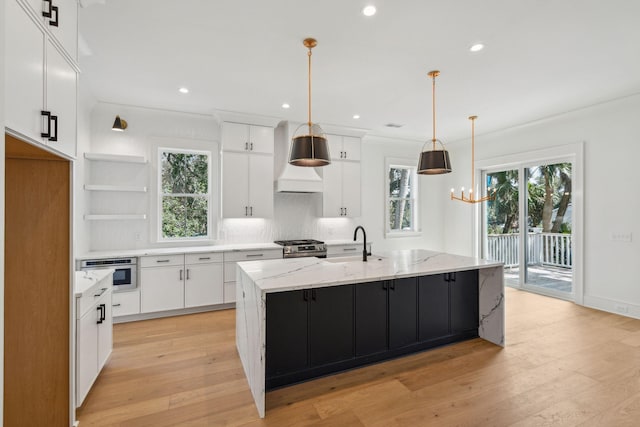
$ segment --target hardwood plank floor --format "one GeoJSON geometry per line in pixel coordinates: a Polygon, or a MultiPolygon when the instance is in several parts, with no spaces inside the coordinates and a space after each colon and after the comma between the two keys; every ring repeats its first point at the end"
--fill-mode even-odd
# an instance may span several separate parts
{"type": "Polygon", "coordinates": [[[114,325],[114,352],[78,414],[79,426],[386,426],[640,426],[640,321],[575,305],[571,303],[508,288],[506,292],[507,324],[507,347],[503,349],[478,339],[472,340],[270,392],[267,396],[267,417],[259,420],[235,347],[235,311],[229,310],[114,325]]]}

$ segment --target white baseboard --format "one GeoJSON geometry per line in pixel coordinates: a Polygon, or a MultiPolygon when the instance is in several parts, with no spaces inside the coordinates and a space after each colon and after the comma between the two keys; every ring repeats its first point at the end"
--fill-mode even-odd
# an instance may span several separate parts
{"type": "Polygon", "coordinates": [[[584,306],[608,312],[631,318],[640,319],[640,305],[631,304],[626,302],[618,301],[594,296],[584,295],[584,306]]]}
{"type": "Polygon", "coordinates": [[[225,304],[197,307],[182,309],[163,311],[157,312],[136,314],[132,315],[113,317],[113,324],[121,323],[167,317],[212,311],[235,308],[235,303],[227,303],[225,304]]]}

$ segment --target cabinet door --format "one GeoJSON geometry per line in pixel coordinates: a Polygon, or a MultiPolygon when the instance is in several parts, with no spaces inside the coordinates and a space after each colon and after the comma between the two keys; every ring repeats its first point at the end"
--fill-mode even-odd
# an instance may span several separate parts
{"type": "Polygon", "coordinates": [[[102,369],[112,351],[113,345],[112,324],[113,326],[112,317],[112,292],[110,289],[101,299],[98,305],[103,305],[104,314],[102,323],[98,324],[98,344],[97,342],[98,353],[97,357],[98,363],[98,372],[102,369]]]}
{"type": "Polygon", "coordinates": [[[141,312],[144,313],[184,308],[184,267],[159,267],[157,268],[144,268],[140,269],[141,307],[141,312]]]}
{"type": "Polygon", "coordinates": [[[476,330],[479,326],[478,303],[478,270],[465,271],[450,273],[450,295],[451,301],[450,305],[451,317],[451,329],[453,333],[476,330]]]}
{"type": "Polygon", "coordinates": [[[326,135],[328,142],[330,158],[333,160],[339,160],[343,158],[342,136],[329,134],[326,135]]]}
{"type": "Polygon", "coordinates": [[[248,197],[249,185],[249,156],[245,153],[223,152],[222,167],[222,216],[225,218],[243,218],[248,216],[249,208],[249,201],[248,197]]]}
{"type": "Polygon", "coordinates": [[[449,318],[449,284],[441,273],[436,275],[423,276],[419,278],[418,300],[419,302],[419,341],[425,341],[446,336],[450,334],[449,318]]]}
{"type": "Polygon", "coordinates": [[[334,161],[332,163],[322,168],[323,176],[323,191],[322,198],[323,202],[322,213],[322,217],[338,217],[343,216],[342,193],[342,162],[334,161]]]}
{"type": "Polygon", "coordinates": [[[57,49],[48,40],[47,45],[47,101],[46,99],[47,110],[57,117],[57,141],[46,141],[47,145],[61,152],[75,157],[76,153],[76,85],[77,75],[75,71],[67,62],[57,49]]]}
{"type": "Polygon", "coordinates": [[[237,282],[234,281],[230,282],[224,282],[224,303],[232,303],[236,302],[236,283],[237,282]]]}
{"type": "Polygon", "coordinates": [[[5,79],[2,83],[5,91],[5,104],[11,108],[5,108],[6,126],[31,138],[36,141],[42,141],[41,132],[44,130],[41,117],[41,111],[44,105],[44,35],[36,25],[22,9],[16,0],[7,0],[6,4],[5,35],[6,39],[4,63],[5,71],[5,79]]]}
{"type": "Polygon", "coordinates": [[[252,152],[256,153],[260,153],[273,154],[274,150],[274,129],[270,127],[260,126],[255,126],[251,125],[250,128],[250,147],[252,152]]]}
{"type": "Polygon", "coordinates": [[[380,281],[355,285],[355,300],[356,304],[355,309],[355,338],[356,356],[363,356],[384,351],[387,349],[387,290],[389,281],[380,281]]]}
{"type": "Polygon", "coordinates": [[[245,124],[227,122],[223,122],[221,135],[222,145],[222,150],[241,151],[248,151],[250,135],[249,134],[249,126],[245,124]]]}
{"type": "Polygon", "coordinates": [[[257,218],[269,218],[273,217],[274,202],[273,177],[273,155],[250,154],[249,157],[249,165],[248,169],[249,181],[249,216],[257,218]]]}
{"type": "Polygon", "coordinates": [[[346,210],[346,216],[353,218],[354,217],[361,217],[361,170],[359,162],[350,162],[346,161],[342,163],[342,186],[343,192],[342,197],[343,205],[346,210]]]}
{"type": "Polygon", "coordinates": [[[219,304],[224,303],[223,265],[222,263],[186,265],[185,288],[185,307],[192,307],[219,304]]]}
{"type": "Polygon", "coordinates": [[[409,278],[397,279],[390,282],[389,293],[389,348],[392,349],[403,347],[417,342],[417,281],[415,277],[409,278]]]}
{"type": "Polygon", "coordinates": [[[308,304],[306,300],[310,291],[294,291],[266,294],[266,374],[267,378],[301,370],[308,366],[308,347],[307,320],[308,304]]]}
{"type": "Polygon", "coordinates": [[[77,321],[76,342],[77,365],[76,366],[76,405],[80,407],[98,373],[98,347],[97,342],[98,330],[98,326],[97,322],[99,317],[97,309],[94,308],[89,311],[77,321]]]}
{"type": "Polygon", "coordinates": [[[344,136],[343,139],[343,150],[344,154],[343,157],[348,160],[357,161],[361,161],[361,142],[360,138],[344,136]]]}
{"type": "Polygon", "coordinates": [[[311,367],[324,365],[334,362],[346,360],[354,357],[354,285],[349,285],[320,288],[311,290],[311,297],[309,303],[309,361],[311,367]]]}
{"type": "Polygon", "coordinates": [[[78,0],[53,0],[54,6],[58,7],[58,26],[49,25],[48,20],[44,23],[49,30],[63,46],[71,58],[77,61],[78,6],[78,0]]]}

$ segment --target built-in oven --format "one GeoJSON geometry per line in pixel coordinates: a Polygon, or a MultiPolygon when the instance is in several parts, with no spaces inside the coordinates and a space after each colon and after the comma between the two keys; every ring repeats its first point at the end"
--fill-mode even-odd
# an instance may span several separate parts
{"type": "Polygon", "coordinates": [[[135,289],[137,286],[137,260],[136,256],[131,258],[119,258],[101,259],[85,260],[81,261],[80,270],[113,269],[113,291],[116,292],[135,289]]]}

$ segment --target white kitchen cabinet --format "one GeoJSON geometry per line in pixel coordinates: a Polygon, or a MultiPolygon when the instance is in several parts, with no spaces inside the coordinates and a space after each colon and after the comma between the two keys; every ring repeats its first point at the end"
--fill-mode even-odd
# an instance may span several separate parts
{"type": "Polygon", "coordinates": [[[333,160],[330,165],[323,167],[323,192],[322,217],[357,217],[361,216],[361,183],[360,162],[333,160]]]}
{"type": "Polygon", "coordinates": [[[52,36],[56,38],[72,59],[77,60],[77,42],[78,20],[78,4],[77,0],[54,0],[50,1],[40,0],[26,0],[26,2],[31,8],[32,12],[52,36]],[[43,16],[46,14],[50,16],[43,16]]]}
{"type": "Polygon", "coordinates": [[[274,148],[274,129],[270,127],[228,122],[223,122],[222,129],[222,150],[225,151],[251,152],[256,153],[273,154],[274,148]]]}
{"type": "Polygon", "coordinates": [[[111,308],[112,304],[112,275],[110,274],[87,291],[80,297],[76,301],[76,407],[81,405],[111,353],[113,345],[111,308]]]}
{"type": "Polygon", "coordinates": [[[236,152],[222,152],[222,218],[243,218],[247,217],[268,218],[273,217],[273,156],[269,154],[260,154],[236,152]]]}
{"type": "Polygon", "coordinates": [[[140,257],[140,280],[141,312],[145,313],[219,304],[223,303],[224,297],[222,253],[218,252],[210,253],[186,254],[177,254],[162,256],[140,257]]]}
{"type": "Polygon", "coordinates": [[[232,303],[236,301],[236,266],[237,262],[258,260],[279,259],[283,257],[283,252],[281,248],[276,248],[272,249],[254,250],[234,251],[224,252],[224,303],[232,303]]]}
{"type": "Polygon", "coordinates": [[[112,295],[112,313],[114,318],[115,317],[138,314],[140,313],[140,289],[123,292],[117,292],[112,295]]]}
{"type": "Polygon", "coordinates": [[[224,294],[222,253],[211,253],[209,254],[189,254],[185,256],[185,307],[193,307],[220,304],[224,303],[224,294]]]}
{"type": "Polygon", "coordinates": [[[33,140],[70,156],[75,156],[76,146],[76,108],[77,72],[53,43],[51,35],[36,22],[26,6],[16,0],[7,0],[6,5],[6,17],[5,76],[4,86],[6,93],[6,127],[33,140]]]}
{"type": "Polygon", "coordinates": [[[178,309],[184,308],[184,265],[176,266],[172,265],[161,267],[148,267],[140,269],[141,312],[145,313],[178,309]]]}
{"type": "Polygon", "coordinates": [[[361,142],[360,138],[355,137],[327,134],[331,159],[334,160],[344,160],[361,161],[361,142]]]}

